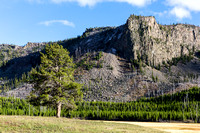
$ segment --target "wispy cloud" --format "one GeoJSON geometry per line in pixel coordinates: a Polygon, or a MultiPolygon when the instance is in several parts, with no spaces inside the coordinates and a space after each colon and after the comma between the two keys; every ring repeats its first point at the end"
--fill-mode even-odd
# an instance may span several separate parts
{"type": "Polygon", "coordinates": [[[171,14],[176,16],[176,17],[180,19],[187,18],[191,18],[191,12],[200,12],[200,0],[166,0],[166,4],[173,7],[171,11],[170,12],[171,14]]]}
{"type": "Polygon", "coordinates": [[[191,18],[191,14],[190,11],[186,10],[185,8],[179,7],[174,7],[170,12],[170,14],[174,15],[178,18],[180,19],[187,18],[191,18]]]}
{"type": "Polygon", "coordinates": [[[138,6],[141,7],[151,3],[152,2],[157,0],[51,0],[51,2],[55,3],[59,4],[57,3],[70,2],[75,2],[79,3],[80,6],[90,6],[90,7],[94,6],[98,3],[107,2],[122,2],[130,4],[134,6],[138,6]]]}
{"type": "Polygon", "coordinates": [[[166,16],[167,13],[168,15],[168,11],[164,10],[166,11],[161,12],[157,12],[151,11],[153,15],[157,15],[156,16],[158,15],[160,17],[166,16]]]}
{"type": "Polygon", "coordinates": [[[39,23],[39,24],[47,26],[49,26],[55,23],[60,23],[66,26],[75,27],[75,24],[72,22],[67,21],[69,20],[52,20],[48,21],[44,21],[39,23]]]}
{"type": "Polygon", "coordinates": [[[36,2],[37,3],[41,3],[39,4],[44,3],[44,0],[24,0],[30,2],[31,3],[36,2]]]}

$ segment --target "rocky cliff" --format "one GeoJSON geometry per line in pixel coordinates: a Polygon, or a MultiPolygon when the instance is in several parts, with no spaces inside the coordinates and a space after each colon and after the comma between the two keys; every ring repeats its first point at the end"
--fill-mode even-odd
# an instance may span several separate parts
{"type": "MultiPolygon", "coordinates": [[[[180,90],[189,88],[190,86],[199,85],[199,75],[200,71],[199,66],[200,64],[199,57],[194,55],[199,55],[200,45],[200,27],[185,24],[167,25],[159,25],[153,16],[147,17],[131,15],[125,24],[118,27],[91,28],[86,30],[83,35],[76,38],[56,42],[68,49],[73,57],[77,66],[76,76],[76,81],[84,84],[84,100],[121,101],[129,101],[134,100],[143,96],[152,96],[161,95],[165,93],[173,93],[180,90]]],[[[29,43],[23,47],[7,45],[0,45],[2,58],[0,59],[7,62],[0,67],[0,76],[4,78],[0,82],[3,91],[3,85],[7,82],[16,77],[21,77],[24,72],[28,73],[31,69],[39,64],[39,52],[44,48],[45,44],[51,44],[49,43],[29,43]],[[6,47],[9,47],[11,53],[19,53],[18,56],[9,57],[9,55],[6,47]]],[[[7,95],[13,95],[18,96],[20,89],[17,85],[17,90],[6,93],[3,94],[7,95]]],[[[25,86],[21,83],[23,94],[18,97],[21,97],[25,96],[24,88],[31,89],[31,85],[25,86]]]]}
{"type": "MultiPolygon", "coordinates": [[[[191,52],[194,52],[200,49],[200,27],[192,25],[185,24],[163,25],[158,24],[153,16],[146,17],[140,16],[131,15],[128,19],[125,25],[117,27],[96,28],[88,30],[83,34],[86,38],[75,44],[77,44],[72,51],[78,51],[84,53],[90,51],[96,50],[100,50],[108,51],[112,48],[116,49],[116,51],[129,60],[134,59],[138,59],[139,56],[143,61],[147,64],[155,65],[162,64],[163,61],[167,62],[168,60],[172,60],[172,58],[179,57],[182,55],[187,55],[191,52]]],[[[66,47],[70,47],[68,43],[66,47]]]]}
{"type": "Polygon", "coordinates": [[[150,64],[156,64],[161,63],[164,61],[170,60],[175,57],[180,57],[180,56],[185,54],[189,54],[189,52],[193,52],[200,49],[200,27],[199,27],[192,25],[183,24],[169,25],[161,25],[157,23],[154,17],[140,17],[132,15],[127,21],[127,25],[130,36],[131,42],[129,45],[132,47],[132,51],[135,59],[137,58],[137,54],[144,55],[146,55],[146,61],[150,64]]]}

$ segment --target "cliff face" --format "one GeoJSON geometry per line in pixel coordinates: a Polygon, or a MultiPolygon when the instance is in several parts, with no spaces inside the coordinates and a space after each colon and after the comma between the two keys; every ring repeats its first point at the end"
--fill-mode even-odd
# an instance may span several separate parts
{"type": "MultiPolygon", "coordinates": [[[[166,25],[162,25],[158,24],[153,16],[148,17],[138,16],[131,15],[128,19],[125,25],[117,27],[108,27],[100,29],[91,29],[84,33],[86,38],[72,46],[74,51],[84,53],[88,51],[101,50],[108,51],[112,48],[116,49],[117,53],[129,60],[139,60],[138,57],[139,57],[147,64],[152,66],[160,64],[164,61],[166,62],[176,57],[180,57],[182,55],[187,55],[191,52],[194,52],[200,49],[200,27],[195,26],[186,24],[166,25]]],[[[68,43],[65,47],[70,49],[71,47],[68,43]]]]}
{"type": "MultiPolygon", "coordinates": [[[[175,57],[179,57],[182,55],[187,55],[191,52],[194,52],[200,49],[200,27],[195,26],[186,24],[166,25],[162,25],[158,24],[153,16],[145,17],[141,16],[137,16],[131,15],[128,19],[125,25],[117,27],[91,28],[85,31],[82,36],[74,39],[65,40],[57,43],[62,45],[69,50],[72,55],[76,56],[80,56],[87,52],[94,51],[103,51],[108,52],[112,49],[116,50],[117,54],[124,57],[129,60],[138,59],[139,56],[145,64],[153,65],[162,64],[162,62],[170,60],[175,57]]],[[[26,46],[23,47],[11,45],[0,45],[1,55],[1,61],[5,61],[14,58],[28,55],[28,54],[40,51],[47,43],[33,43],[29,42],[26,46]],[[11,57],[6,54],[13,54],[11,57]]]]}
{"type": "Polygon", "coordinates": [[[127,21],[128,33],[129,31],[131,43],[129,44],[132,49],[134,59],[137,59],[138,54],[141,56],[145,56],[144,59],[149,64],[160,64],[164,61],[170,60],[175,57],[179,57],[182,55],[188,55],[189,51],[193,52],[200,49],[200,27],[198,27],[191,25],[184,24],[170,25],[161,25],[157,23],[154,17],[140,17],[132,15],[127,21]]]}
{"type": "MultiPolygon", "coordinates": [[[[172,58],[179,57],[200,50],[200,28],[192,25],[181,24],[173,25],[161,25],[157,23],[154,17],[144,17],[131,15],[125,24],[118,27],[91,28],[86,30],[83,35],[76,38],[55,42],[68,49],[78,67],[75,76],[76,81],[84,84],[84,99],[89,101],[93,100],[112,101],[129,101],[134,100],[143,96],[151,96],[160,95],[164,93],[169,93],[196,85],[200,83],[199,74],[200,76],[200,60],[196,57],[189,62],[179,63],[175,66],[171,66],[171,64],[163,65],[157,70],[151,67],[172,60],[172,58]]],[[[24,72],[26,73],[39,64],[40,60],[39,53],[47,43],[29,43],[24,47],[9,45],[0,45],[0,65],[0,89],[3,90],[3,86],[16,77],[21,77],[24,72]],[[4,80],[1,80],[1,76],[4,80]]],[[[20,94],[18,97],[23,97],[31,90],[31,85],[21,85],[10,89],[17,88],[16,91],[12,91],[5,94],[4,96],[20,94]],[[24,92],[25,88],[29,90],[27,93],[24,92]],[[23,93],[17,93],[21,90],[23,93]]]]}

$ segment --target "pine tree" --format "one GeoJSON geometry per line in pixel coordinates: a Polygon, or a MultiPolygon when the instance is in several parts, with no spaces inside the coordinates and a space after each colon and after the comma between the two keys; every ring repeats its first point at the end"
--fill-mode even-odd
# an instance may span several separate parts
{"type": "Polygon", "coordinates": [[[57,111],[57,117],[59,118],[61,113],[61,109],[62,105],[64,105],[69,109],[73,109],[76,107],[75,102],[75,100],[80,100],[82,97],[81,89],[82,85],[78,83],[74,82],[74,68],[73,59],[69,57],[69,52],[61,46],[57,44],[53,44],[51,45],[47,45],[45,49],[46,54],[42,53],[41,54],[41,63],[39,67],[31,70],[30,76],[29,83],[33,84],[34,89],[31,93],[29,97],[28,96],[29,100],[32,104],[46,105],[55,107],[57,111]]]}

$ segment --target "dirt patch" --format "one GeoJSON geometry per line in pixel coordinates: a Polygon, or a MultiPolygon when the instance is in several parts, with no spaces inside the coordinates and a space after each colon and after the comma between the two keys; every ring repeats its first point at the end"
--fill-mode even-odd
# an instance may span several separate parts
{"type": "Polygon", "coordinates": [[[119,123],[124,123],[137,125],[145,127],[157,129],[159,130],[168,132],[173,133],[200,133],[200,124],[183,123],[166,123],[150,122],[116,122],[119,123]]]}

